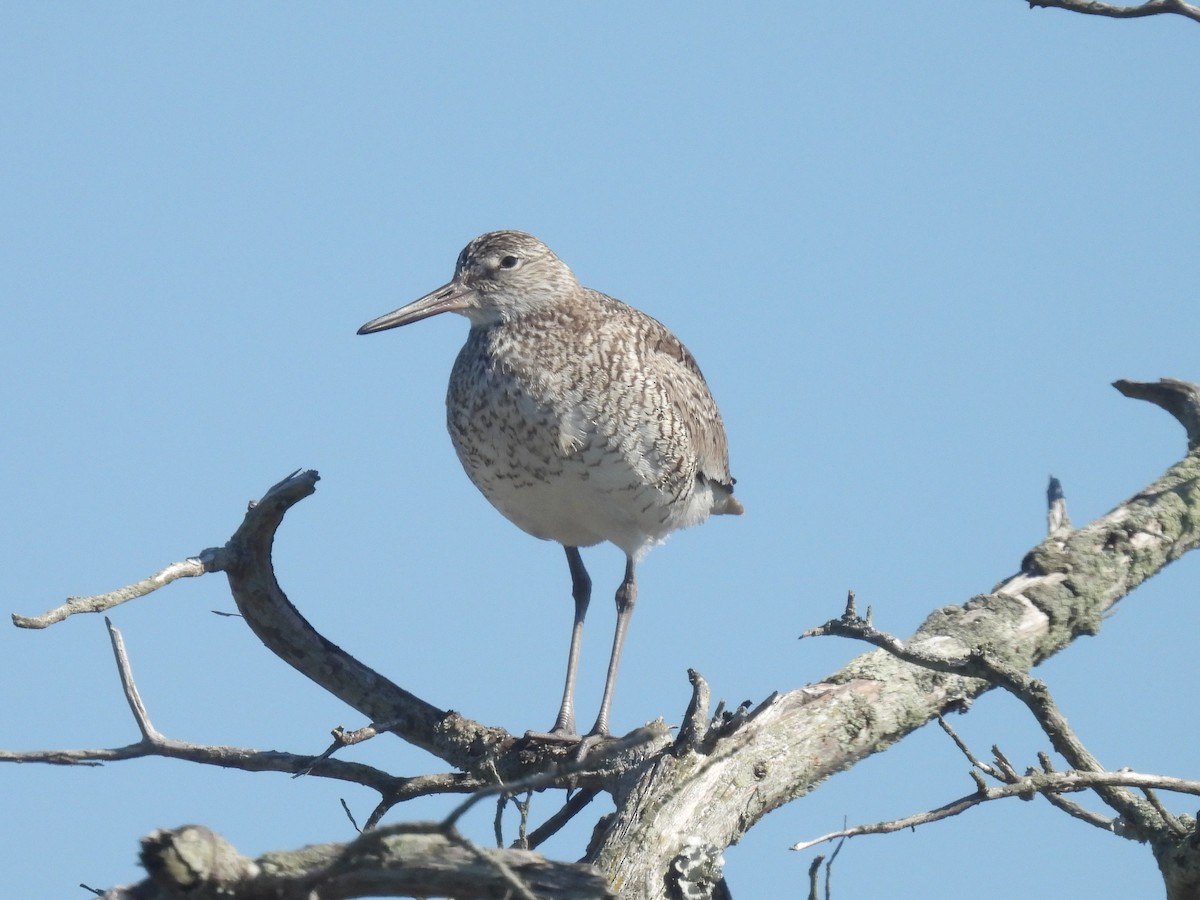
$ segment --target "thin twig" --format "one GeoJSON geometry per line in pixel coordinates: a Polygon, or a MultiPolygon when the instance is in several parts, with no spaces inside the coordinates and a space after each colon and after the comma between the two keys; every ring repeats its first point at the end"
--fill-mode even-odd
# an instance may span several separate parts
{"type": "Polygon", "coordinates": [[[222,570],[226,556],[224,548],[209,548],[198,556],[172,563],[149,577],[107,593],[83,597],[70,597],[62,604],[38,616],[28,617],[12,613],[12,621],[17,627],[40,630],[79,613],[99,613],[155,591],[180,578],[201,576],[209,572],[222,570]]]}
{"type": "Polygon", "coordinates": [[[601,748],[601,752],[592,754],[580,760],[573,760],[559,764],[543,772],[508,784],[500,783],[482,787],[461,803],[442,820],[443,828],[454,828],[461,817],[474,805],[487,797],[502,793],[516,793],[543,789],[547,787],[560,786],[564,777],[595,771],[592,767],[598,757],[610,758],[659,738],[661,731],[652,727],[644,726],[633,731],[621,738],[605,742],[601,748]]]}
{"type": "MultiPolygon", "coordinates": [[[[346,731],[342,726],[338,726],[331,730],[334,740],[322,753],[312,759],[312,766],[331,757],[337,750],[363,742],[384,733],[401,724],[398,719],[383,723],[373,723],[353,731],[346,731]]],[[[305,770],[297,773],[292,777],[300,777],[308,774],[311,770],[311,766],[305,770]]]]}
{"type": "Polygon", "coordinates": [[[831,880],[832,878],[832,868],[837,856],[845,844],[847,839],[843,837],[837,844],[825,865],[825,900],[831,900],[832,894],[831,880]]]}
{"type": "Polygon", "coordinates": [[[109,617],[105,617],[105,623],[108,630],[124,694],[140,731],[145,741],[152,743],[165,741],[164,736],[155,729],[151,722],[134,680],[122,634],[113,624],[109,617]]]}
{"type": "Polygon", "coordinates": [[[1037,793],[1045,795],[1092,790],[1103,786],[1148,787],[1200,796],[1200,782],[1170,777],[1128,772],[1072,772],[1036,774],[1021,778],[1014,783],[1001,785],[965,796],[935,809],[894,820],[857,826],[830,833],[815,839],[796,844],[790,849],[803,850],[833,839],[869,834],[884,834],[919,826],[954,816],[985,802],[1037,793]]]}
{"type": "Polygon", "coordinates": [[[1113,823],[1115,818],[1110,815],[1106,815],[1090,810],[1083,806],[1060,795],[1047,793],[1043,795],[1047,801],[1061,811],[1080,821],[1110,833],[1114,831],[1113,823]]]}
{"type": "Polygon", "coordinates": [[[975,768],[993,777],[1000,778],[995,768],[977,758],[940,713],[936,719],[941,728],[952,740],[960,751],[975,768]]]}
{"type": "Polygon", "coordinates": [[[1164,807],[1158,797],[1157,793],[1153,789],[1145,788],[1143,794],[1147,800],[1159,814],[1168,827],[1178,835],[1182,836],[1190,833],[1190,830],[1181,823],[1178,818],[1164,807]]]}
{"type": "Polygon", "coordinates": [[[464,793],[478,788],[478,782],[463,776],[428,776],[423,779],[402,779],[365,764],[328,760],[315,765],[311,757],[277,751],[259,751],[238,747],[196,744],[169,738],[154,728],[135,682],[127,649],[121,631],[106,617],[106,623],[123,692],[142,737],[140,741],[123,747],[92,749],[61,749],[38,751],[0,751],[0,762],[95,766],[103,763],[158,756],[247,771],[310,772],[318,777],[337,779],[376,789],[383,795],[405,799],[435,793],[464,793]]]}
{"type": "Polygon", "coordinates": [[[340,803],[346,816],[355,830],[357,832],[361,834],[363,830],[359,827],[355,818],[347,802],[344,798],[340,798],[340,803]]]}
{"type": "Polygon", "coordinates": [[[577,791],[571,795],[563,806],[527,836],[527,849],[534,849],[566,825],[572,818],[589,805],[600,792],[599,788],[586,788],[577,791]]]}
{"type": "MultiPolygon", "coordinates": [[[[503,814],[508,801],[511,796],[505,793],[497,796],[496,809],[493,821],[493,828],[495,841],[497,847],[503,847],[504,843],[503,836],[503,814]]],[[[517,849],[527,849],[522,846],[517,849]]]]}

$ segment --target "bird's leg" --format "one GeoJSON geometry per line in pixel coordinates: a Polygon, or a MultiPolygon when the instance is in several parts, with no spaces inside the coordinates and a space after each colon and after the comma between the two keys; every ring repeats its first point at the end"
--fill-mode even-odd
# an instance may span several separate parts
{"type": "Polygon", "coordinates": [[[551,734],[566,735],[576,735],[574,708],[574,693],[584,621],[590,600],[591,582],[577,547],[566,546],[565,550],[572,578],[572,591],[575,607],[566,677],[562,702],[551,734]]]}
{"type": "Polygon", "coordinates": [[[616,592],[617,621],[612,650],[600,710],[595,724],[588,734],[593,736],[609,734],[609,714],[621,653],[637,593],[635,574],[635,563],[632,557],[628,557],[624,579],[616,592]]]}

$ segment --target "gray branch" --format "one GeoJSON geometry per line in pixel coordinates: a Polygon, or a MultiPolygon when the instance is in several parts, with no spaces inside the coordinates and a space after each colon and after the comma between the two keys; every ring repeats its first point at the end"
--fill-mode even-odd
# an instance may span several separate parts
{"type": "Polygon", "coordinates": [[[61,749],[38,751],[0,751],[0,762],[95,766],[108,762],[151,757],[171,758],[202,764],[253,772],[268,771],[315,775],[373,788],[386,797],[403,799],[435,793],[468,793],[479,788],[480,783],[457,774],[416,778],[399,778],[367,765],[276,751],[260,751],[241,747],[206,745],[171,739],[154,728],[136,685],[123,637],[111,622],[106,620],[124,694],[142,737],[138,742],[123,747],[106,749],[61,749]]]}
{"type": "MultiPolygon", "coordinates": [[[[1200,797],[1200,782],[1170,777],[1130,772],[1070,772],[1038,773],[1025,776],[1008,783],[972,793],[935,809],[893,820],[852,827],[833,832],[793,845],[792,850],[802,851],[827,841],[869,834],[885,834],[912,828],[954,816],[986,802],[1017,797],[1026,798],[1035,793],[1051,797],[1059,794],[1086,791],[1102,788],[1118,788],[1133,787],[1146,789],[1159,788],[1200,797]]],[[[1109,830],[1113,830],[1113,823],[1108,821],[1109,830]]]]}
{"type": "MultiPolygon", "coordinates": [[[[693,749],[660,756],[647,765],[633,789],[619,798],[618,809],[589,858],[628,898],[664,898],[663,875],[684,851],[685,838],[721,849],[735,842],[766,813],[809,792],[826,778],[891,745],[945,710],[961,708],[992,685],[978,678],[916,666],[879,649],[860,656],[822,682],[773,697],[735,729],[693,749]]],[[[996,660],[1022,673],[1068,646],[1079,635],[1096,633],[1108,610],[1145,580],[1200,543],[1200,450],[1194,449],[1153,483],[1097,520],[1079,529],[1061,528],[1026,554],[1017,573],[962,605],[936,609],[905,645],[930,655],[956,658],[984,646],[996,660]]],[[[1200,387],[1189,385],[1185,390],[1200,396],[1200,387]]]]}
{"type": "MultiPolygon", "coordinates": [[[[1017,790],[985,789],[975,772],[979,789],[975,794],[935,810],[892,822],[858,827],[833,834],[793,847],[801,850],[826,840],[871,833],[885,833],[934,821],[957,814],[981,802],[1011,796],[1027,797],[1033,790],[1070,815],[1139,842],[1150,842],[1157,854],[1172,850],[1189,829],[1163,807],[1152,789],[1157,788],[1200,795],[1200,782],[1157,776],[1138,776],[1130,785],[1142,788],[1145,800],[1125,789],[1124,773],[1108,773],[1067,722],[1044,683],[991,658],[991,654],[977,648],[959,657],[945,657],[912,649],[893,636],[879,631],[854,613],[851,601],[842,617],[807,633],[840,635],[871,643],[901,660],[940,672],[976,677],[1009,692],[1029,709],[1053,746],[1073,771],[1057,773],[1046,753],[1039,754],[1040,774],[1031,770],[1022,778],[997,747],[993,747],[996,766],[981,763],[969,750],[943,718],[938,717],[939,723],[977,770],[1017,790]],[[1060,785],[1087,784],[1118,816],[1117,820],[1101,818],[1059,795],[1080,788],[1060,785]]],[[[1173,852],[1178,861],[1196,853],[1173,852]]]]}
{"type": "MultiPolygon", "coordinates": [[[[766,698],[756,709],[719,710],[705,728],[706,686],[698,679],[681,741],[672,742],[664,729],[651,730],[645,743],[599,742],[579,767],[563,764],[576,748],[533,739],[520,739],[432,706],[374,672],[316,633],[284,595],[274,576],[270,553],[275,532],[288,508],[315,491],[316,472],[298,472],[271,488],[205,570],[225,571],[240,613],[268,648],[305,675],[399,737],[427,749],[476,781],[502,791],[518,785],[569,783],[612,792],[618,808],[597,831],[585,859],[598,867],[606,884],[619,885],[621,898],[665,899],[669,884],[707,885],[719,894],[721,853],[769,811],[803,795],[826,778],[889,746],[945,710],[960,708],[991,685],[969,673],[923,668],[879,650],[859,657],[821,683],[766,698]]],[[[1200,449],[1193,450],[1144,490],[1087,526],[1071,530],[1064,517],[1055,517],[1053,533],[1026,554],[1017,572],[988,593],[934,612],[904,646],[928,656],[952,660],[983,646],[997,663],[1022,673],[1067,646],[1079,635],[1095,633],[1110,608],[1158,570],[1200,544],[1200,449]]],[[[336,892],[349,883],[378,894],[396,891],[387,868],[322,883],[322,896],[360,896],[336,892]]],[[[1186,418],[1200,389],[1182,382],[1160,382],[1181,396],[1164,405],[1194,434],[1186,418]]],[[[433,856],[454,851],[453,871],[480,862],[479,852],[440,834],[433,856]]],[[[424,892],[469,896],[520,895],[516,883],[504,876],[495,894],[472,894],[473,887],[423,888],[424,892]]],[[[542,896],[535,877],[521,873],[519,857],[503,859],[530,892],[542,896]]],[[[363,836],[392,837],[401,832],[382,828],[363,836]]],[[[322,878],[333,872],[326,858],[322,878]]],[[[504,868],[490,864],[493,877],[504,868]]]]}
{"type": "Polygon", "coordinates": [[[1137,18],[1163,14],[1176,14],[1200,22],[1200,7],[1180,0],[1152,0],[1133,6],[1120,5],[1094,0],[1026,0],[1031,8],[1056,8],[1084,14],[1116,18],[1137,18]]]}
{"type": "Polygon", "coordinates": [[[167,566],[153,575],[134,583],[104,594],[82,597],[70,597],[61,605],[38,616],[24,616],[12,613],[12,622],[18,627],[32,629],[45,628],[78,613],[99,613],[129,601],[146,595],[183,577],[194,577],[222,569],[221,549],[210,548],[199,555],[167,566]]]}
{"type": "MultiPolygon", "coordinates": [[[[516,738],[503,729],[478,723],[452,711],[442,710],[398,686],[320,635],[292,604],[276,580],[271,558],[274,535],[288,509],[315,492],[319,475],[314,470],[298,470],[270,488],[260,500],[250,504],[240,527],[223,547],[206,550],[196,558],[169,566],[157,575],[109,593],[87,598],[74,598],[38,617],[13,616],[14,623],[24,627],[45,627],[76,613],[99,611],[150,593],[180,577],[220,571],[226,573],[233,597],[244,620],[269,650],[320,686],[376,723],[387,723],[388,731],[431,753],[475,779],[474,786],[520,780],[555,768],[573,752],[572,744],[516,738]]],[[[576,784],[602,786],[602,777],[585,770],[571,776],[576,784]]],[[[138,753],[122,748],[123,756],[105,758],[127,758],[138,753]]],[[[655,747],[646,747],[647,754],[666,744],[665,738],[655,747]]]]}
{"type": "Polygon", "coordinates": [[[480,848],[444,828],[441,823],[418,823],[369,831],[350,843],[314,845],[297,851],[270,853],[254,860],[241,856],[232,845],[206,827],[193,825],[155,832],[142,841],[141,860],[150,877],[137,884],[114,888],[103,895],[104,900],[172,900],[185,896],[193,900],[259,900],[307,900],[315,896],[328,899],[386,896],[451,896],[465,900],[474,898],[535,897],[544,900],[596,900],[613,896],[591,866],[551,862],[531,851],[480,848]]]}

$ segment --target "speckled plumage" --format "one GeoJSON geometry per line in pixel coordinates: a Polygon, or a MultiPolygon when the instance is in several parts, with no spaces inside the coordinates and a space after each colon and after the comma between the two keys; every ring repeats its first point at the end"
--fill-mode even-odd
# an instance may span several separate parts
{"type": "Polygon", "coordinates": [[[472,481],[506,517],[534,536],[581,548],[608,540],[635,558],[675,529],[698,523],[729,499],[731,482],[720,415],[690,354],[655,320],[603,294],[580,288],[569,305],[556,305],[524,314],[519,322],[472,329],[452,371],[447,397],[448,428],[458,455],[472,481]]]}
{"type": "Polygon", "coordinates": [[[574,734],[573,691],[581,630],[591,585],[576,548],[610,540],[628,555],[626,578],[618,592],[618,629],[601,711],[592,733],[607,733],[608,708],[625,630],[636,594],[633,566],[646,550],[675,530],[702,522],[711,514],[740,514],[743,508],[733,496],[726,438],[720,414],[693,356],[662,324],[624,303],[580,285],[569,268],[540,241],[522,232],[502,231],[479,236],[460,253],[453,281],[419,300],[364,325],[360,334],[397,327],[447,310],[469,317],[472,328],[453,368],[447,394],[447,424],[456,451],[470,479],[502,514],[531,535],[560,543],[567,549],[577,609],[563,702],[554,732],[574,734]]]}

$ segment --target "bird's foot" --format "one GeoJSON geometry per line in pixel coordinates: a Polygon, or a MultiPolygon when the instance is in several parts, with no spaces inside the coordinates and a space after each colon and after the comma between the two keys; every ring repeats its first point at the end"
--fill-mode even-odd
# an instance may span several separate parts
{"type": "Polygon", "coordinates": [[[573,731],[569,732],[555,729],[548,732],[542,732],[530,730],[525,732],[524,738],[528,740],[538,740],[550,742],[569,744],[578,742],[582,740],[581,736],[573,731]]]}
{"type": "Polygon", "coordinates": [[[565,702],[556,719],[554,726],[548,732],[530,731],[525,732],[525,738],[560,743],[572,743],[582,740],[576,729],[574,713],[570,705],[565,702]]]}
{"type": "Polygon", "coordinates": [[[563,744],[575,744],[579,745],[571,752],[571,762],[576,764],[582,762],[596,746],[605,741],[613,740],[612,735],[605,733],[590,733],[586,735],[553,731],[548,732],[526,731],[523,739],[563,744]]]}
{"type": "Polygon", "coordinates": [[[579,739],[579,743],[572,756],[572,761],[576,763],[582,762],[595,747],[603,741],[611,740],[612,736],[606,732],[598,732],[594,731],[579,739]]]}

